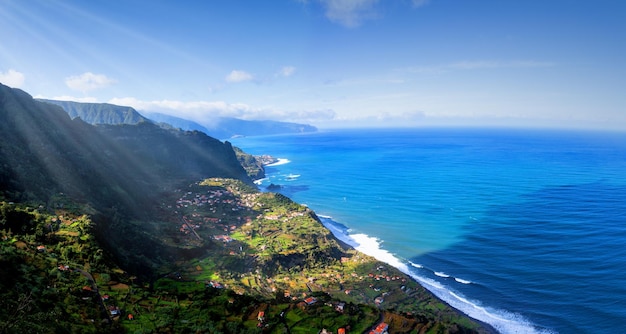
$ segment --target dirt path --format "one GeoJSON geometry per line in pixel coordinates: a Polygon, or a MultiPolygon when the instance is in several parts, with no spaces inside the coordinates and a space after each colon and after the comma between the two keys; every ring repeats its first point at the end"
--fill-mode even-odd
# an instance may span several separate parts
{"type": "Polygon", "coordinates": [[[90,281],[92,290],[97,294],[102,313],[105,314],[108,320],[110,324],[112,320],[104,302],[101,295],[100,295],[98,287],[92,275],[88,272],[84,270],[76,268],[75,271],[80,273],[84,276],[90,281]]]}

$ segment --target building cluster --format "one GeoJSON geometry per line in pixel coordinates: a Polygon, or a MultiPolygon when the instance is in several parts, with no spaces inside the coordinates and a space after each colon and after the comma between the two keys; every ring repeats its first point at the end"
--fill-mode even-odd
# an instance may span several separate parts
{"type": "Polygon", "coordinates": [[[211,229],[211,232],[219,232],[212,237],[217,240],[228,242],[233,240],[227,235],[235,230],[238,224],[242,223],[242,215],[236,215],[236,219],[232,214],[234,212],[246,211],[250,210],[250,203],[246,201],[240,201],[233,194],[226,190],[222,189],[209,189],[205,193],[185,192],[176,202],[176,213],[181,214],[181,219],[178,230],[185,235],[193,234],[197,235],[196,231],[204,227],[211,229]],[[202,213],[198,213],[197,210],[202,210],[202,213]]]}

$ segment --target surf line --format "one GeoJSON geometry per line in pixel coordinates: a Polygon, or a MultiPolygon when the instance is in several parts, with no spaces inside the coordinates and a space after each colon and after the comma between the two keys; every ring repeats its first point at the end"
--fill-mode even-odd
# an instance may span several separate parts
{"type": "Polygon", "coordinates": [[[351,234],[348,229],[342,227],[343,225],[336,222],[327,216],[318,215],[323,225],[327,228],[339,239],[352,246],[357,250],[395,267],[412,278],[444,302],[470,317],[489,324],[499,332],[504,334],[513,333],[550,333],[550,331],[541,330],[537,328],[520,314],[514,313],[501,309],[496,309],[484,306],[480,302],[471,300],[456,292],[447,286],[433,278],[429,278],[418,274],[416,270],[411,270],[406,262],[418,269],[425,269],[441,279],[453,279],[460,284],[469,284],[473,282],[456,278],[409,261],[400,259],[395,255],[381,247],[379,239],[361,233],[351,234]]]}
{"type": "Polygon", "coordinates": [[[446,273],[441,271],[437,271],[419,264],[409,261],[408,261],[411,266],[418,269],[421,269],[429,271],[436,276],[442,278],[449,278],[454,280],[459,283],[464,284],[473,284],[474,282],[454,276],[447,274],[446,273]]]}
{"type": "Polygon", "coordinates": [[[283,158],[277,158],[277,161],[273,163],[265,165],[267,167],[271,167],[278,166],[290,163],[291,162],[289,159],[283,158]]]}

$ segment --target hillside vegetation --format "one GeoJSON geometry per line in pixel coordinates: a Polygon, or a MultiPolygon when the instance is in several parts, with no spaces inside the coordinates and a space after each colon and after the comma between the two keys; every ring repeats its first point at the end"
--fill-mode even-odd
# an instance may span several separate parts
{"type": "Polygon", "coordinates": [[[43,333],[75,332],[80,333],[247,333],[315,333],[324,328],[335,333],[341,327],[360,334],[380,322],[387,322],[392,332],[469,332],[482,332],[481,327],[448,307],[397,270],[341,244],[320,223],[313,212],[279,194],[259,192],[240,181],[229,179],[209,179],[174,191],[161,202],[159,221],[134,221],[135,229],[118,233],[132,235],[122,254],[157,245],[167,248],[176,256],[153,268],[152,275],[138,276],[119,267],[116,260],[96,240],[94,223],[64,196],[55,197],[54,207],[64,207],[50,212],[41,207],[35,208],[7,202],[0,202],[2,265],[2,306],[13,311],[0,316],[0,325],[4,332],[11,333],[27,329],[43,333]]]}

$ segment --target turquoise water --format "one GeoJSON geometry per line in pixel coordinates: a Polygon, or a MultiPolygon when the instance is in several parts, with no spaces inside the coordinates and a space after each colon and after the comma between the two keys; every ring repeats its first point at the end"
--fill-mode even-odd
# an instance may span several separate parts
{"type": "Polygon", "coordinates": [[[261,188],[273,183],[283,186],[281,192],[315,210],[336,235],[360,249],[405,271],[451,305],[505,333],[561,332],[614,332],[626,329],[625,283],[626,247],[621,244],[626,240],[626,134],[528,130],[464,129],[417,129],[413,130],[337,130],[309,134],[232,139],[233,144],[253,154],[269,154],[282,159],[281,163],[267,167],[268,178],[259,182],[261,188]]]}

